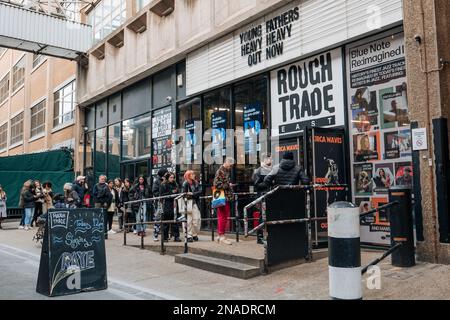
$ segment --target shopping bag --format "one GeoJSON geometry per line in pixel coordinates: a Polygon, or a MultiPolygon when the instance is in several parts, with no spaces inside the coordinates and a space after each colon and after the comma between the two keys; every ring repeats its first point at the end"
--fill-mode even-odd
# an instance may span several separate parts
{"type": "Polygon", "coordinates": [[[213,209],[217,208],[222,207],[226,205],[226,201],[225,192],[224,190],[212,188],[212,194],[213,196],[211,205],[213,209]]]}
{"type": "Polygon", "coordinates": [[[192,213],[193,209],[193,200],[191,199],[186,200],[183,198],[181,198],[177,200],[178,202],[178,209],[180,214],[184,214],[186,212],[188,213],[192,213]]]}

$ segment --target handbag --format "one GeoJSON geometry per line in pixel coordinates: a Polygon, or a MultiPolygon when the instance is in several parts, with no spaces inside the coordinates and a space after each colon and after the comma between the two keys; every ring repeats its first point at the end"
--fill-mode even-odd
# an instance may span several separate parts
{"type": "Polygon", "coordinates": [[[225,206],[226,204],[225,190],[221,189],[212,188],[212,196],[213,196],[211,205],[214,209],[225,206]]]}
{"type": "Polygon", "coordinates": [[[184,214],[185,212],[190,213],[192,213],[193,209],[193,200],[191,199],[186,200],[183,198],[181,198],[177,200],[179,213],[184,214]]]}

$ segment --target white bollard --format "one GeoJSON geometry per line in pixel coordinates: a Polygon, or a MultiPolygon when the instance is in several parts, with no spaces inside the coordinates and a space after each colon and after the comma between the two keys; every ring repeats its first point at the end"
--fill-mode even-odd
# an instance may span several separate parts
{"type": "Polygon", "coordinates": [[[328,207],[328,226],[329,248],[329,290],[331,299],[344,300],[362,300],[362,295],[361,255],[360,248],[360,217],[359,208],[348,202],[336,202],[328,207]]]}

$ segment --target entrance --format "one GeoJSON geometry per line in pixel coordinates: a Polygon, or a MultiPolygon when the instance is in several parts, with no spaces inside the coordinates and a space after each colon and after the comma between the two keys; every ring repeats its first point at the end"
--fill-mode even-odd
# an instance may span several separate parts
{"type": "Polygon", "coordinates": [[[147,159],[149,160],[138,161],[140,162],[134,162],[122,163],[121,166],[121,175],[122,179],[128,178],[132,183],[141,175],[145,175],[143,176],[148,177],[148,183],[150,183],[149,172],[150,163],[148,162],[151,160],[147,159]]]}

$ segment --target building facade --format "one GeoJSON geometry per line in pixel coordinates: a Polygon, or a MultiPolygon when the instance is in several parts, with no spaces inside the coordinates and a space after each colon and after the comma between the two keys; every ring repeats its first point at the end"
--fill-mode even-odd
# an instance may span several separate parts
{"type": "Polygon", "coordinates": [[[63,148],[76,149],[77,134],[80,130],[76,126],[77,115],[76,100],[76,72],[77,66],[75,62],[22,52],[16,50],[0,48],[0,157],[41,152],[63,148]]]}
{"type": "MultiPolygon", "coordinates": [[[[362,212],[388,202],[388,189],[394,186],[413,187],[416,238],[420,259],[449,263],[448,230],[449,219],[448,198],[438,194],[448,171],[448,141],[435,138],[448,130],[445,124],[448,95],[448,29],[448,2],[427,0],[411,3],[403,1],[275,1],[208,1],[199,1],[151,1],[141,7],[124,1],[125,10],[117,4],[123,15],[101,11],[111,22],[94,28],[96,45],[88,52],[88,65],[78,67],[78,98],[84,125],[83,162],[77,162],[78,170],[84,170],[93,183],[100,174],[133,178],[140,174],[151,176],[164,167],[175,170],[180,177],[187,168],[200,172],[203,184],[208,191],[217,166],[196,162],[207,148],[225,138],[227,128],[244,133],[265,129],[281,142],[278,150],[295,149],[298,159],[316,183],[323,181],[327,164],[332,159],[340,169],[339,183],[350,185],[349,200],[357,204],[362,212]],[[195,122],[201,123],[201,134],[209,129],[218,134],[192,153],[191,161],[176,165],[172,132],[176,129],[197,130],[195,122]],[[425,119],[419,101],[436,112],[425,119]],[[427,129],[427,136],[416,139],[414,128],[427,129]],[[336,149],[333,160],[329,153],[319,153],[336,149]],[[437,66],[423,69],[423,62],[437,66]],[[423,21],[417,11],[429,16],[423,21]],[[311,129],[326,129],[322,135],[311,129]],[[435,189],[425,195],[421,189],[435,189]],[[432,91],[430,83],[441,90],[432,91]],[[419,86],[423,94],[416,98],[419,86]],[[313,142],[307,137],[312,132],[313,142]],[[339,146],[327,148],[332,143],[339,146]]],[[[362,242],[385,246],[390,243],[388,216],[379,213],[362,221],[362,242]]],[[[256,150],[246,145],[233,175],[240,191],[251,191],[251,175],[258,164],[249,164],[250,155],[262,148],[256,143],[256,150]]],[[[94,9],[87,13],[88,21],[101,21],[91,15],[100,14],[94,9]]],[[[315,231],[327,231],[325,224],[315,231]]]]}

